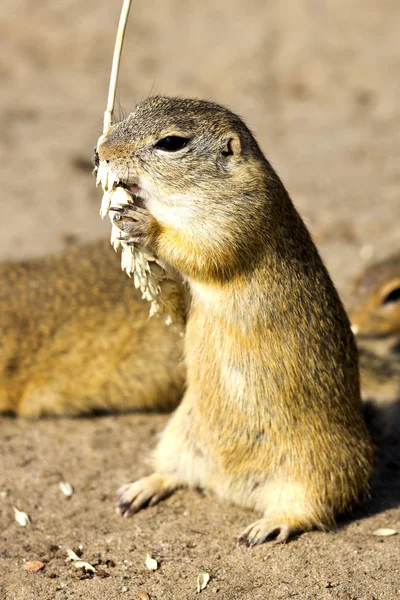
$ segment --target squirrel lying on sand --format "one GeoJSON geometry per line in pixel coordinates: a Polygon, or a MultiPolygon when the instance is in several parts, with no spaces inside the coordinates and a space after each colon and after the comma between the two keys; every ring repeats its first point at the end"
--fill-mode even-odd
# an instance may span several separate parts
{"type": "Polygon", "coordinates": [[[171,409],[177,404],[182,394],[186,369],[182,360],[182,340],[180,328],[176,326],[167,327],[160,319],[149,319],[149,305],[134,288],[132,282],[120,270],[119,257],[111,251],[108,240],[92,243],[80,248],[74,248],[62,254],[24,262],[5,262],[0,264],[0,412],[16,413],[25,417],[37,417],[45,415],[65,415],[72,416],[98,411],[125,411],[135,409],[171,409]]]}
{"type": "Polygon", "coordinates": [[[153,456],[154,474],[121,488],[118,503],[119,511],[126,516],[167,496],[182,484],[212,489],[219,497],[263,513],[263,518],[250,525],[239,537],[240,544],[254,545],[272,538],[282,542],[295,532],[333,526],[335,515],[349,508],[367,488],[372,470],[372,445],[363,418],[360,398],[356,347],[345,311],[307,230],[284,187],[241,119],[226,109],[210,102],[153,96],[142,103],[123,121],[115,125],[99,146],[98,155],[125,186],[141,198],[141,205],[115,212],[115,220],[127,242],[140,243],[178,272],[188,285],[191,297],[185,337],[187,385],[183,400],[171,418],[153,456]]]}

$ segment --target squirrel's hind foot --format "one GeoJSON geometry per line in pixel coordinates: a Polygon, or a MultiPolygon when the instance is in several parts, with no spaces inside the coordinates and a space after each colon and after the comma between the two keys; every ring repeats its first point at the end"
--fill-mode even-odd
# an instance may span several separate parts
{"type": "Polygon", "coordinates": [[[286,525],[277,524],[268,519],[264,518],[253,523],[244,530],[242,534],[238,537],[237,542],[238,545],[243,545],[247,547],[252,547],[256,545],[264,543],[266,541],[272,540],[277,543],[286,542],[294,532],[293,528],[286,525]]]}
{"type": "Polygon", "coordinates": [[[178,487],[177,483],[173,480],[154,472],[152,475],[142,478],[135,482],[126,484],[120,487],[116,494],[117,504],[116,508],[118,514],[125,517],[129,517],[140,510],[148,506],[151,506],[173,493],[178,487]]]}

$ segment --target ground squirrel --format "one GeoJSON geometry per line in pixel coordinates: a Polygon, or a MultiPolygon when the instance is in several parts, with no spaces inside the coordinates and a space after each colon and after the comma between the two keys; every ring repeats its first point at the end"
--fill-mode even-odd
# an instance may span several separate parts
{"type": "Polygon", "coordinates": [[[62,254],[24,262],[6,262],[0,264],[0,412],[16,413],[28,417],[47,415],[75,415],[99,411],[124,411],[137,408],[172,409],[180,399],[184,383],[185,369],[182,359],[182,338],[177,327],[167,327],[160,319],[148,317],[149,304],[141,299],[130,280],[120,269],[120,257],[110,251],[109,241],[102,241],[71,249],[62,254]]]}
{"type": "Polygon", "coordinates": [[[165,497],[183,484],[214,490],[220,498],[263,513],[263,518],[250,525],[239,537],[239,542],[251,546],[271,538],[282,541],[295,532],[332,526],[336,514],[348,509],[367,488],[372,470],[373,448],[362,416],[356,348],[345,311],[307,230],[280,181],[242,120],[226,109],[211,102],[154,96],[141,103],[125,120],[115,125],[98,148],[99,156],[130,191],[141,198],[141,205],[115,212],[115,220],[127,241],[143,244],[179,273],[189,286],[191,298],[185,337],[187,388],[182,401],[168,423],[153,456],[154,474],[119,489],[118,509],[125,517],[165,497]]]}
{"type": "Polygon", "coordinates": [[[400,336],[400,251],[378,262],[368,266],[356,279],[352,295],[354,307],[351,313],[352,326],[355,334],[361,338],[372,337],[400,336]]]}
{"type": "Polygon", "coordinates": [[[390,402],[400,398],[400,251],[381,261],[369,266],[357,279],[353,291],[353,303],[354,307],[351,313],[351,321],[359,349],[359,355],[361,382],[363,397],[390,402]]]}

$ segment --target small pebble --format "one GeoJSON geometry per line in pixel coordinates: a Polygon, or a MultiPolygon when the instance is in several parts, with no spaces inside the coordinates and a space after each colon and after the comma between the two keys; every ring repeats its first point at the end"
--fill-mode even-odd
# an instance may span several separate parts
{"type": "Polygon", "coordinates": [[[31,573],[36,573],[45,568],[45,564],[43,562],[34,560],[35,561],[29,561],[24,564],[24,570],[31,573]]]}

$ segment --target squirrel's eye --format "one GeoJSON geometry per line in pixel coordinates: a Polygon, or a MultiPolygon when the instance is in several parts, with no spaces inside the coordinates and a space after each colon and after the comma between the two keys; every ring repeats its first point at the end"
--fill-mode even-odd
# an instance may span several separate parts
{"type": "Polygon", "coordinates": [[[393,288],[390,292],[386,294],[382,301],[382,304],[387,304],[396,302],[400,301],[400,286],[396,286],[398,287],[393,288]]]}
{"type": "Polygon", "coordinates": [[[155,148],[165,151],[171,152],[175,152],[180,150],[184,148],[188,143],[189,139],[179,136],[168,136],[158,141],[155,145],[155,148]]]}

